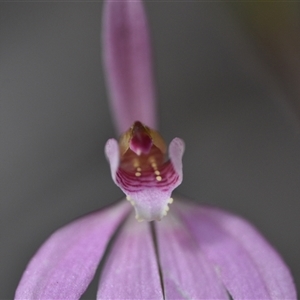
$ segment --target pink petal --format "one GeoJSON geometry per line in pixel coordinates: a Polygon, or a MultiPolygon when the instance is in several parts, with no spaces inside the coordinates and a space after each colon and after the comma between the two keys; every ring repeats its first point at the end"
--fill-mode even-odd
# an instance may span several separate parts
{"type": "Polygon", "coordinates": [[[166,299],[227,299],[228,297],[226,290],[217,275],[213,267],[206,258],[200,251],[198,246],[194,238],[180,220],[171,212],[166,218],[155,224],[157,235],[160,262],[166,299]]]}
{"type": "Polygon", "coordinates": [[[125,201],[116,205],[87,215],[69,224],[53,233],[31,260],[25,271],[17,289],[15,299],[78,299],[82,295],[93,278],[99,262],[105,250],[107,243],[118,226],[128,213],[129,207],[125,201]]]}
{"type": "Polygon", "coordinates": [[[106,263],[100,280],[97,299],[163,299],[162,289],[159,276],[158,265],[156,257],[151,233],[149,223],[142,223],[138,224],[131,214],[119,234],[106,263]]]}
{"type": "Polygon", "coordinates": [[[111,107],[115,124],[119,134],[125,132],[134,122],[138,120],[152,128],[157,128],[155,113],[155,97],[151,59],[151,53],[148,26],[142,2],[138,0],[134,1],[126,0],[120,1],[106,0],[104,9],[103,40],[104,60],[111,103],[111,107]]]}
{"type": "Polygon", "coordinates": [[[177,206],[181,216],[197,240],[201,250],[213,264],[225,286],[234,299],[296,299],[296,293],[292,278],[287,267],[277,253],[258,232],[246,221],[238,217],[215,208],[207,207],[202,207],[192,204],[182,204],[177,202],[177,206]]]}
{"type": "Polygon", "coordinates": [[[136,212],[136,218],[140,221],[144,220],[148,221],[157,220],[161,220],[167,213],[168,209],[168,204],[172,202],[170,198],[173,191],[182,181],[182,158],[184,151],[184,143],[180,138],[176,138],[170,143],[169,150],[170,159],[160,171],[160,175],[156,176],[154,172],[144,172],[142,176],[138,177],[133,174],[129,174],[117,167],[119,160],[119,149],[117,141],[113,139],[110,139],[105,146],[105,152],[110,164],[112,178],[118,187],[119,186],[126,195],[128,199],[134,207],[136,212]]]}

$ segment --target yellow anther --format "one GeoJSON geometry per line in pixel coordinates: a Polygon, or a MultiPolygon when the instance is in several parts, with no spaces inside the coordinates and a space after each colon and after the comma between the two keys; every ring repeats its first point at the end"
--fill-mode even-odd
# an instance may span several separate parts
{"type": "Polygon", "coordinates": [[[163,180],[162,179],[162,177],[160,176],[156,176],[156,180],[159,181],[163,180]]]}
{"type": "Polygon", "coordinates": [[[149,156],[149,160],[151,164],[155,164],[155,159],[152,155],[150,158],[149,156]]]}
{"type": "Polygon", "coordinates": [[[153,173],[155,173],[155,175],[160,175],[160,171],[157,170],[153,173]]]}
{"type": "Polygon", "coordinates": [[[133,165],[135,168],[139,167],[139,162],[136,158],[135,160],[134,158],[133,165]]]}
{"type": "Polygon", "coordinates": [[[137,167],[137,171],[140,172],[142,169],[139,167],[137,167]]]}
{"type": "Polygon", "coordinates": [[[171,204],[173,203],[173,198],[169,198],[168,203],[171,204]]]}
{"type": "Polygon", "coordinates": [[[140,172],[136,172],[135,175],[136,177],[140,177],[141,175],[141,173],[140,172]]]}
{"type": "Polygon", "coordinates": [[[157,168],[157,164],[154,162],[151,163],[152,168],[156,169],[157,168]]]}

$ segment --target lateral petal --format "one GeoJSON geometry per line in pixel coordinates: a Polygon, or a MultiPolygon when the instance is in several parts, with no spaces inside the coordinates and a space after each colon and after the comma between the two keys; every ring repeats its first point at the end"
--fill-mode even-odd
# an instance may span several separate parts
{"type": "Polygon", "coordinates": [[[149,223],[142,223],[138,224],[131,214],[117,237],[101,275],[97,297],[97,299],[163,299],[163,296],[155,251],[149,223]]]}
{"type": "Polygon", "coordinates": [[[99,262],[112,235],[128,213],[130,208],[126,202],[122,201],[121,203],[89,214],[74,221],[53,233],[47,241],[41,247],[29,263],[23,275],[16,292],[15,299],[79,299],[93,278],[99,262]]]}
{"type": "Polygon", "coordinates": [[[184,224],[175,216],[173,211],[160,222],[155,223],[161,269],[165,293],[165,299],[228,299],[228,295],[222,283],[218,277],[213,267],[200,250],[195,239],[190,233],[184,224]]]}
{"type": "Polygon", "coordinates": [[[212,263],[225,286],[234,299],[296,299],[296,292],[291,275],[286,265],[278,254],[253,226],[241,218],[215,208],[184,203],[177,201],[176,205],[180,215],[198,241],[199,246],[202,251],[212,263]]]}
{"type": "Polygon", "coordinates": [[[126,0],[119,1],[107,0],[104,7],[103,40],[103,57],[105,66],[110,97],[111,108],[115,125],[119,134],[125,132],[137,119],[152,128],[157,128],[155,113],[156,108],[152,66],[152,58],[147,21],[142,2],[139,0],[134,1],[126,0]]]}

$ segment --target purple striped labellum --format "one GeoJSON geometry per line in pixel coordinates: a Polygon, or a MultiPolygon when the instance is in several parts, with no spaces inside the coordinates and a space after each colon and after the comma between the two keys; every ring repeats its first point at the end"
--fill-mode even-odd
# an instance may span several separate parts
{"type": "Polygon", "coordinates": [[[173,139],[169,147],[169,160],[167,157],[167,148],[163,139],[159,133],[138,121],[137,121],[121,136],[118,143],[115,139],[111,139],[106,143],[105,152],[110,164],[112,177],[117,186],[119,186],[135,209],[136,217],[137,221],[144,221],[161,220],[167,213],[169,209],[168,204],[172,203],[171,193],[182,181],[182,157],[184,150],[184,142],[178,138],[173,139]]]}

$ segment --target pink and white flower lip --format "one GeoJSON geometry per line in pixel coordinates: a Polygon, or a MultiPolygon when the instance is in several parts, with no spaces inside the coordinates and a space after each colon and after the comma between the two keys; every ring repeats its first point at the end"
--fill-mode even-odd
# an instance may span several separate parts
{"type": "Polygon", "coordinates": [[[166,148],[165,144],[159,133],[137,121],[133,125],[130,129],[121,136],[119,143],[114,139],[110,139],[105,146],[105,152],[110,164],[112,177],[117,186],[119,186],[135,209],[137,221],[144,221],[161,220],[167,213],[169,209],[168,204],[172,203],[171,193],[182,181],[182,157],[184,150],[184,144],[181,139],[176,138],[169,144],[169,155],[170,159],[166,160],[165,156],[166,148]]]}
{"type": "Polygon", "coordinates": [[[289,270],[279,255],[252,225],[241,218],[219,209],[194,203],[185,199],[174,197],[174,204],[166,217],[161,218],[166,214],[172,191],[182,180],[182,157],[184,150],[184,142],[177,137],[170,143],[167,157],[167,148],[163,140],[156,130],[155,102],[151,64],[151,57],[147,23],[141,1],[124,0],[120,1],[106,0],[104,11],[104,59],[111,98],[111,106],[118,134],[123,133],[119,141],[112,139],[106,143],[105,152],[110,164],[111,174],[114,181],[124,192],[134,207],[138,219],[159,221],[138,223],[133,217],[130,205],[124,200],[114,205],[89,214],[74,221],[54,232],[31,259],[20,281],[14,299],[79,299],[83,294],[92,280],[107,248],[109,241],[116,235],[101,274],[96,299],[231,299],[297,299],[295,287],[289,270]]]}

